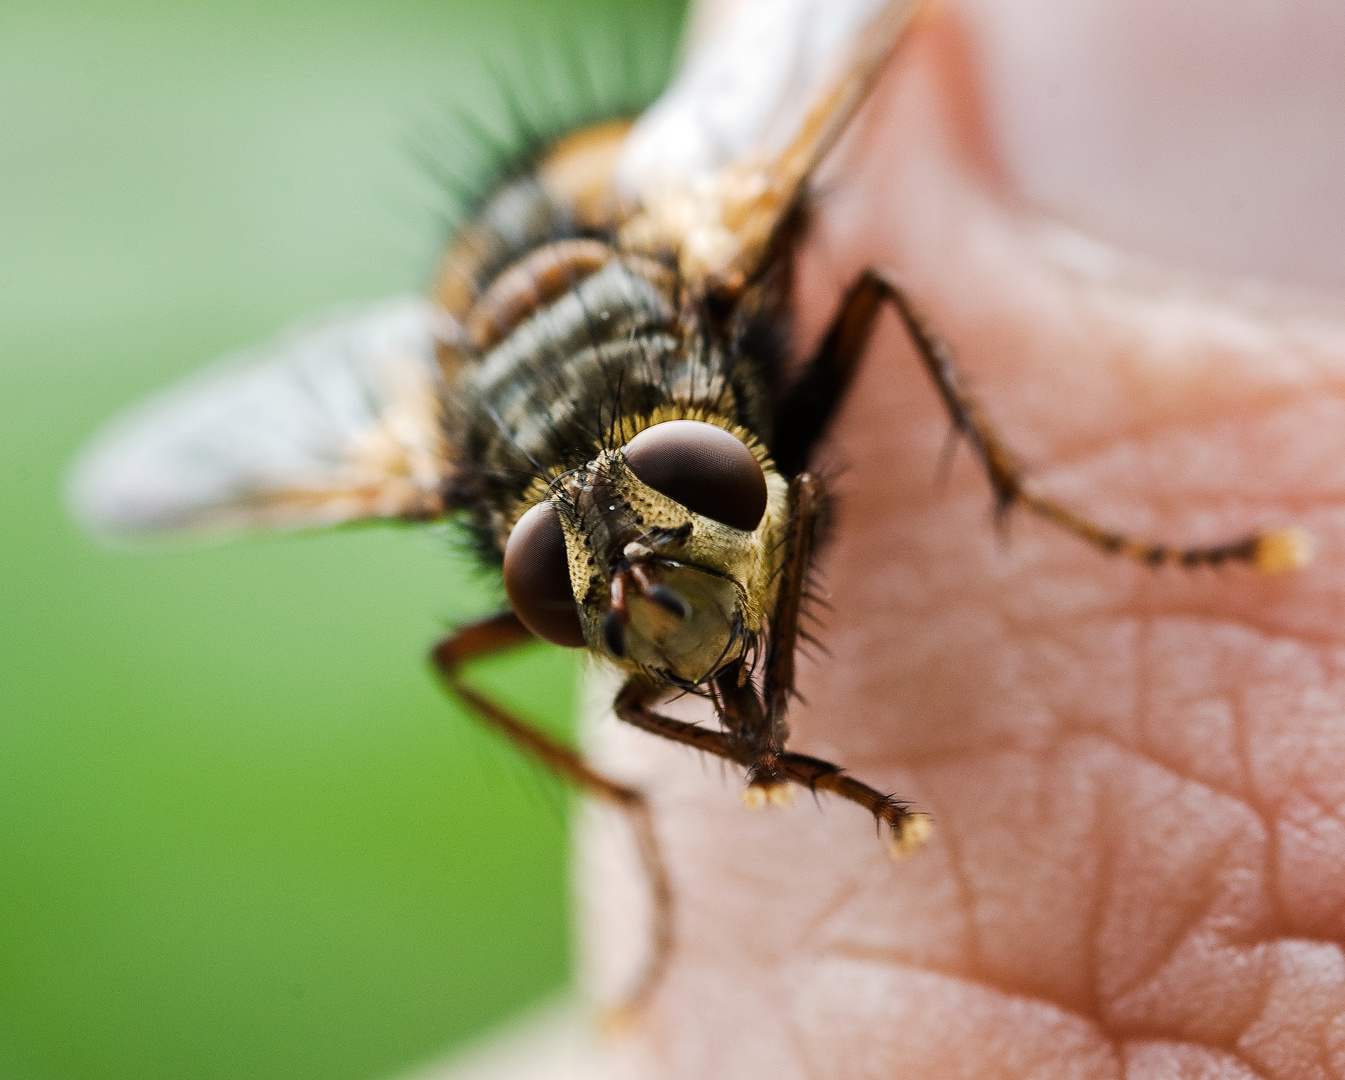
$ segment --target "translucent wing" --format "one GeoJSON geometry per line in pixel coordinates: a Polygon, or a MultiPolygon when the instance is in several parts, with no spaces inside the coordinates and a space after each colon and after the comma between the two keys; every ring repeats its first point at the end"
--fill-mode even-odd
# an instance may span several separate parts
{"type": "Polygon", "coordinates": [[[98,434],[73,467],[67,488],[73,513],[94,531],[113,536],[258,527],[296,528],[383,517],[429,517],[445,512],[442,492],[449,467],[448,450],[440,421],[441,384],[434,346],[450,329],[446,315],[422,298],[403,298],[346,311],[292,329],[261,348],[228,358],[153,397],[112,422],[98,434]]]}
{"type": "Polygon", "coordinates": [[[888,57],[936,0],[741,0],[724,25],[700,36],[674,83],[632,129],[617,167],[617,184],[643,208],[626,229],[629,247],[676,250],[684,281],[703,290],[736,291],[758,271],[777,229],[803,190],[810,176],[859,108],[888,57]]]}

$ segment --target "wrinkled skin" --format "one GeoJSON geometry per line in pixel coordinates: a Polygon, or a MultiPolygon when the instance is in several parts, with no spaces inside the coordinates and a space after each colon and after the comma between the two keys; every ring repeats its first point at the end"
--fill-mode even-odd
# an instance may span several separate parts
{"type": "MultiPolygon", "coordinates": [[[[839,499],[833,538],[820,560],[831,605],[818,634],[830,653],[802,661],[791,747],[828,758],[932,813],[937,829],[922,851],[895,865],[858,808],[802,795],[790,809],[745,810],[736,773],[606,720],[592,738],[598,758],[651,792],[676,891],[678,947],[651,1010],[610,1043],[603,1060],[620,1076],[653,1078],[827,1078],[1270,1077],[1285,1080],[1345,1076],[1345,364],[1345,291],[1330,288],[1341,238],[1312,224],[1334,201],[1258,202],[1227,221],[1151,192],[1109,209],[1108,192],[1125,192],[1093,147],[1054,172],[1011,167],[1032,142],[986,108],[987,78],[1031,80],[980,52],[993,3],[941,14],[888,73],[853,135],[826,168],[814,228],[799,266],[801,340],[816,340],[844,285],[869,263],[894,267],[950,342],[989,412],[1029,464],[1038,487],[1109,522],[1169,541],[1209,542],[1262,526],[1299,522],[1315,533],[1319,555],[1306,571],[1268,579],[1244,569],[1154,572],[1106,557],[1022,514],[998,537],[990,522],[988,486],[963,447],[941,485],[936,472],[948,422],[893,318],[885,317],[825,454],[839,499]],[[1313,294],[1284,284],[1293,276],[1319,286],[1313,294]]],[[[620,830],[604,818],[590,828],[581,876],[593,982],[607,992],[629,973],[644,940],[638,872],[609,842],[620,830]]],[[[1162,110],[1169,126],[1219,114],[1220,97],[1181,99],[1181,80],[1207,78],[1211,64],[1172,62],[1131,106],[1162,110]]],[[[1123,71],[1152,4],[1133,5],[1126,39],[1098,35],[1096,63],[1123,71]]],[[[1052,3],[1038,0],[1029,14],[1049,30],[1052,3]]],[[[1286,56],[1280,79],[1300,76],[1286,56]]],[[[1216,4],[1192,5],[1217,22],[1216,4]]]]}

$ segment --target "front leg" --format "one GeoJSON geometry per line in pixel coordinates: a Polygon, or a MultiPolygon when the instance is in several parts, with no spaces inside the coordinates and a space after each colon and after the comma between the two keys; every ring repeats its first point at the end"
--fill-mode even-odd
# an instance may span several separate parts
{"type": "Polygon", "coordinates": [[[788,782],[779,764],[788,733],[785,717],[790,697],[794,694],[795,664],[803,599],[821,507],[822,489],[820,481],[806,472],[791,478],[788,497],[788,518],[782,540],[783,556],[774,607],[769,618],[769,639],[759,694],[738,663],[718,673],[712,686],[719,718],[734,736],[747,757],[748,788],[744,796],[749,803],[760,805],[789,799],[788,782]]]}
{"type": "Polygon", "coordinates": [[[687,745],[744,767],[751,781],[744,793],[744,801],[751,806],[762,806],[766,801],[785,803],[788,783],[798,784],[812,791],[826,791],[861,805],[890,828],[889,850],[895,859],[906,856],[929,835],[932,823],[926,814],[911,810],[906,804],[850,776],[841,767],[817,758],[782,750],[770,759],[775,779],[768,785],[757,782],[758,750],[730,731],[717,731],[662,715],[650,706],[667,689],[641,676],[633,676],[622,688],[613,706],[618,718],[652,734],[687,745]]]}
{"type": "Polygon", "coordinates": [[[804,471],[792,478],[789,490],[789,520],[786,528],[785,555],[776,602],[770,621],[770,640],[763,681],[763,694],[769,726],[779,745],[783,745],[787,735],[784,718],[790,696],[794,693],[795,659],[799,634],[799,623],[822,505],[823,493],[821,480],[804,471]]]}
{"type": "Polygon", "coordinates": [[[552,771],[570,781],[587,794],[622,809],[630,821],[651,890],[652,939],[649,958],[633,986],[616,1010],[625,1015],[641,1007],[655,988],[668,964],[672,943],[672,894],[646,797],[639,790],[617,782],[597,771],[577,752],[516,717],[471,687],[463,678],[463,665],[474,659],[496,653],[535,639],[512,612],[505,612],[462,627],[438,643],[431,652],[431,659],[448,690],[468,704],[482,719],[552,771]]]}

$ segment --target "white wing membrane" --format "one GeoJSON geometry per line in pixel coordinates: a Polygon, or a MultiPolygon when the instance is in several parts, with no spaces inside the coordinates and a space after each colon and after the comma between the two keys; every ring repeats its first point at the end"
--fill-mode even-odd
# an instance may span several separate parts
{"type": "Polygon", "coordinates": [[[694,292],[713,292],[730,299],[754,279],[819,164],[844,131],[893,52],[938,0],[743,0],[725,22],[696,44],[672,86],[634,127],[622,149],[614,177],[619,188],[641,210],[622,227],[623,242],[632,250],[675,254],[683,282],[694,292]]]}
{"type": "Polygon", "coordinates": [[[441,490],[450,465],[440,417],[441,386],[434,346],[450,329],[448,316],[423,298],[401,298],[342,312],[292,329],[261,348],[231,357],[153,397],[110,423],[93,441],[73,468],[67,491],[74,514],[92,530],[110,536],[131,536],[171,531],[217,531],[249,527],[301,528],[377,517],[423,517],[443,513],[441,490]]]}
{"type": "Polygon", "coordinates": [[[674,82],[636,124],[624,146],[616,177],[628,194],[646,198],[673,184],[692,185],[755,153],[771,155],[781,152],[795,134],[815,96],[845,60],[856,36],[884,6],[918,7],[916,3],[893,5],[892,0],[742,0],[724,23],[694,43],[674,82]]]}

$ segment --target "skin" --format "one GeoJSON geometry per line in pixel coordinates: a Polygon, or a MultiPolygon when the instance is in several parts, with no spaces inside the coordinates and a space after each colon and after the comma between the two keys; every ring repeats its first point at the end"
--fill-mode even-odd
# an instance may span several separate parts
{"type": "MultiPolygon", "coordinates": [[[[846,284],[867,264],[893,268],[950,343],[990,415],[1028,463],[1037,487],[1103,520],[1167,542],[1207,543],[1290,522],[1313,532],[1318,556],[1305,571],[1265,578],[1248,569],[1156,572],[1107,557],[1023,514],[1000,536],[990,522],[988,485],[963,447],[941,484],[936,478],[947,418],[892,317],[885,316],[822,459],[837,499],[834,528],[819,569],[830,606],[814,631],[830,653],[803,659],[790,748],[832,759],[932,814],[936,830],[920,852],[893,864],[860,809],[803,793],[790,808],[745,809],[737,773],[604,719],[591,732],[595,758],[650,791],[676,894],[677,952],[652,1005],[604,1043],[598,1057],[613,1075],[638,1078],[1267,1077],[1301,1080],[1345,1075],[1345,448],[1345,311],[1329,287],[1333,266],[1313,254],[1312,200],[1250,207],[1242,245],[1233,223],[1191,227],[1179,197],[1112,213],[1090,207],[1088,147],[1079,158],[984,104],[1016,77],[990,50],[991,4],[939,14],[887,72],[853,132],[825,168],[812,230],[798,264],[799,341],[816,341],[846,284]],[[1020,167],[1036,137],[1036,153],[1067,155],[1061,169],[1020,167]],[[1302,238],[1297,263],[1267,220],[1302,238]]],[[[617,820],[596,809],[586,816],[579,873],[589,986],[609,1001],[630,977],[647,938],[640,880],[617,820]]],[[[1169,90],[1209,75],[1172,65],[1169,90]]],[[[1053,5],[1041,0],[1027,14],[1049,27],[1053,5]]]]}

